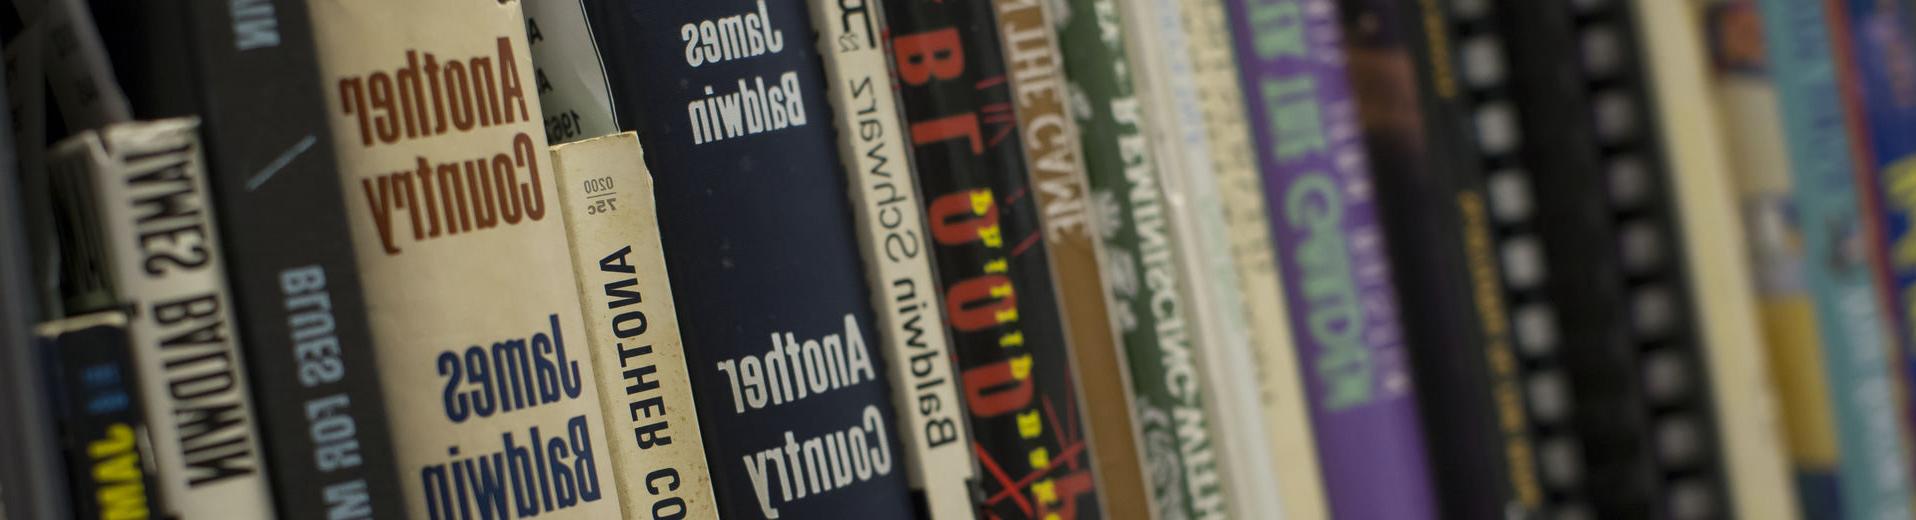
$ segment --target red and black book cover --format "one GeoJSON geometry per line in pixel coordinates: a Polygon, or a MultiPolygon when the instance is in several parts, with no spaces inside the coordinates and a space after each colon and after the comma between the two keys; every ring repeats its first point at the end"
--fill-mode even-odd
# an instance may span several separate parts
{"type": "Polygon", "coordinates": [[[883,5],[890,24],[890,43],[919,186],[926,204],[932,245],[981,476],[983,518],[1100,518],[1101,510],[1062,320],[1016,120],[992,3],[984,0],[887,0],[883,5]]]}

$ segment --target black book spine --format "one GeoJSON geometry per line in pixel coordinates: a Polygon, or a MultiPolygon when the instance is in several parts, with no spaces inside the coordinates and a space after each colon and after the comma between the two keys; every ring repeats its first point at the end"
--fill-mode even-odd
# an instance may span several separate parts
{"type": "Polygon", "coordinates": [[[1482,83],[1471,104],[1492,189],[1489,200],[1497,224],[1494,239],[1507,267],[1504,287],[1516,321],[1529,408],[1552,513],[1606,517],[1714,517],[1728,514],[1715,447],[1716,434],[1686,274],[1682,273],[1673,204],[1630,22],[1624,3],[1502,0],[1479,12],[1453,11],[1452,26],[1459,28],[1463,75],[1482,83]]]}
{"type": "Polygon", "coordinates": [[[400,518],[404,506],[370,328],[326,114],[327,100],[319,89],[319,67],[307,6],[300,0],[179,0],[179,27],[197,97],[190,102],[202,119],[202,134],[238,323],[253,388],[278,512],[283,519],[400,518]]]}
{"type": "Polygon", "coordinates": [[[154,480],[154,465],[147,436],[138,376],[124,316],[115,310],[49,322],[40,329],[40,350],[50,366],[52,400],[59,416],[63,452],[68,465],[74,518],[102,520],[157,517],[159,491],[154,480]]]}
{"type": "MultiPolygon", "coordinates": [[[[32,283],[33,272],[27,228],[31,224],[51,227],[43,210],[27,208],[44,205],[44,197],[39,201],[24,200],[22,193],[46,193],[45,187],[24,187],[27,176],[18,175],[10,118],[0,118],[0,445],[11,450],[6,464],[0,464],[0,515],[9,518],[67,518],[70,514],[69,505],[60,498],[68,496],[58,453],[52,412],[45,390],[47,382],[37,349],[25,347],[32,344],[32,324],[41,318],[39,300],[42,291],[32,283]]],[[[0,77],[0,98],[6,98],[5,79],[0,77]]]]}
{"type": "Polygon", "coordinates": [[[1438,0],[1340,0],[1354,87],[1373,169],[1407,336],[1443,518],[1539,518],[1545,499],[1534,460],[1534,447],[1515,363],[1516,349],[1505,299],[1499,285],[1505,270],[1492,247],[1484,166],[1475,151],[1475,126],[1467,105],[1471,91],[1456,72],[1454,33],[1428,22],[1440,18],[1438,0]]]}
{"type": "Polygon", "coordinates": [[[927,220],[979,465],[983,468],[983,517],[1033,520],[1057,513],[1069,518],[1101,518],[1102,514],[1057,297],[1019,134],[992,1],[884,0],[894,63],[920,191],[928,211],[927,220]]]}
{"type": "MultiPolygon", "coordinates": [[[[725,518],[910,518],[913,514],[903,446],[899,444],[884,355],[858,247],[846,174],[840,161],[823,71],[806,0],[708,0],[690,3],[642,0],[589,0],[584,7],[602,58],[620,130],[637,131],[654,184],[661,241],[720,514],[725,518]]],[[[568,67],[598,67],[587,56],[577,62],[539,64],[550,75],[568,67]]]]}

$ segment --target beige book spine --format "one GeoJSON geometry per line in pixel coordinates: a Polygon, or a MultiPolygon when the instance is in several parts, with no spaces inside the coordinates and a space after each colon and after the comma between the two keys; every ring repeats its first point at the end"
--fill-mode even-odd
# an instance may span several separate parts
{"type": "Polygon", "coordinates": [[[1798,513],[1795,490],[1789,475],[1762,334],[1757,325],[1755,299],[1743,224],[1736,209],[1737,190],[1733,181],[1716,104],[1711,99],[1698,4],[1690,1],[1635,0],[1635,10],[1646,41],[1646,58],[1656,80],[1653,87],[1661,114],[1659,125],[1669,150],[1674,183],[1679,198],[1687,268],[1694,280],[1713,396],[1723,443],[1720,447],[1729,477],[1728,494],[1740,518],[1792,518],[1798,513]]]}
{"type": "Polygon", "coordinates": [[[1191,43],[1197,90],[1205,120],[1218,191],[1238,285],[1230,294],[1241,297],[1251,352],[1257,363],[1255,375],[1269,460],[1256,476],[1261,479],[1274,478],[1279,493],[1245,497],[1244,491],[1233,495],[1247,510],[1282,510],[1286,518],[1303,519],[1329,517],[1301,376],[1280,277],[1277,272],[1264,184],[1252,145],[1239,73],[1224,6],[1220,0],[1182,0],[1185,27],[1191,43]]]}
{"type": "Polygon", "coordinates": [[[717,513],[682,340],[661,247],[652,181],[636,134],[627,132],[552,147],[552,162],[586,329],[584,334],[599,392],[612,467],[627,518],[716,518],[717,513]]]}
{"type": "Polygon", "coordinates": [[[871,4],[849,5],[838,0],[808,0],[826,75],[841,159],[845,166],[862,257],[870,287],[898,420],[897,428],[912,490],[923,495],[923,512],[936,520],[969,520],[975,517],[975,472],[971,439],[960,402],[951,344],[945,327],[923,218],[925,214],[907,151],[905,130],[891,76],[881,9],[871,4]]]}
{"type": "Polygon", "coordinates": [[[551,167],[520,4],[515,0],[309,0],[342,183],[375,343],[409,518],[481,517],[612,518],[620,514],[587,344],[551,167]]]}

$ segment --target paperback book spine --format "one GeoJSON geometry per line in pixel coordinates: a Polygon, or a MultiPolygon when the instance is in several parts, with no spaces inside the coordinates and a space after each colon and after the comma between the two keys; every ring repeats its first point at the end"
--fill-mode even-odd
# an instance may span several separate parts
{"type": "Polygon", "coordinates": [[[286,518],[395,518],[403,513],[404,501],[361,278],[357,268],[343,191],[335,176],[334,140],[328,126],[311,21],[302,1],[212,2],[179,1],[183,37],[192,70],[214,204],[220,215],[237,216],[217,220],[233,291],[233,309],[255,397],[262,404],[260,429],[279,513],[286,518]]]}
{"type": "MultiPolygon", "coordinates": [[[[1110,316],[1102,258],[1107,255],[1090,202],[1088,179],[1075,112],[1086,107],[1073,107],[1056,25],[1069,10],[1060,3],[1034,0],[995,0],[999,33],[1008,64],[1019,127],[1049,258],[1080,391],[1085,395],[1128,396],[1130,375],[1110,316]]],[[[1133,399],[1086,399],[1084,415],[1092,440],[1088,448],[1107,500],[1121,487],[1128,493],[1144,494],[1144,480],[1137,458],[1137,424],[1133,419],[1133,399]]]]}
{"type": "Polygon", "coordinates": [[[1783,416],[1783,429],[1801,513],[1810,518],[1837,518],[1840,513],[1838,440],[1831,405],[1833,396],[1824,361],[1821,334],[1808,275],[1810,256],[1805,242],[1807,221],[1794,200],[1792,169],[1774,77],[1777,71],[1764,56],[1765,34],[1755,0],[1691,0],[1698,3],[1698,29],[1710,43],[1710,84],[1726,144],[1743,220],[1746,224],[1759,314],[1773,382],[1783,416]]]}
{"type": "Polygon", "coordinates": [[[124,314],[107,311],[47,322],[38,328],[39,349],[17,344],[18,348],[42,352],[49,361],[53,404],[58,410],[63,442],[61,447],[70,469],[72,506],[77,518],[105,520],[160,516],[145,414],[140,398],[140,387],[124,314]]]}
{"type": "Polygon", "coordinates": [[[526,22],[527,41],[534,60],[534,75],[540,86],[538,90],[547,138],[554,145],[613,134],[618,131],[616,112],[597,42],[583,0],[524,0],[523,9],[526,22]]]}
{"type": "Polygon", "coordinates": [[[1407,352],[1377,210],[1368,189],[1354,189],[1372,182],[1354,100],[1346,79],[1336,7],[1323,3],[1231,1],[1229,5],[1253,129],[1282,279],[1296,343],[1317,444],[1329,510],[1335,516],[1361,518],[1432,518],[1437,513],[1407,352]],[[1378,492],[1389,493],[1394,500],[1374,500],[1378,492]]]}
{"type": "MultiPolygon", "coordinates": [[[[726,518],[907,518],[913,515],[906,464],[899,439],[885,352],[860,260],[850,192],[832,128],[832,114],[808,7],[803,0],[672,2],[601,0],[588,4],[589,24],[604,56],[621,129],[637,132],[654,179],[662,246],[678,313],[720,515],[726,518]]],[[[933,411],[961,406],[955,402],[919,402],[933,411]]]]}
{"type": "Polygon", "coordinates": [[[1280,496],[1274,493],[1276,461],[1272,459],[1257,379],[1258,356],[1247,321],[1243,286],[1238,279],[1217,171],[1224,163],[1242,164],[1244,157],[1218,159],[1223,152],[1210,141],[1214,124],[1207,110],[1202,81],[1224,75],[1234,84],[1235,71],[1200,69],[1197,56],[1229,45],[1228,37],[1215,33],[1199,36],[1194,30],[1215,30],[1194,19],[1207,2],[1170,0],[1127,2],[1137,15],[1125,18],[1134,23],[1133,64],[1141,69],[1140,92],[1148,119],[1155,121],[1153,144],[1158,147],[1160,181],[1168,206],[1167,217],[1188,304],[1186,316],[1193,325],[1195,352],[1206,396],[1210,435],[1203,440],[1212,445],[1217,464],[1218,496],[1232,516],[1249,516],[1281,508],[1280,496]]]}
{"type": "Polygon", "coordinates": [[[975,516],[973,491],[977,483],[969,432],[960,399],[950,337],[946,334],[924,221],[924,207],[918,197],[884,39],[885,25],[879,5],[850,5],[834,0],[809,0],[826,75],[841,158],[845,166],[864,264],[893,385],[893,400],[900,418],[898,433],[905,447],[906,466],[921,514],[936,519],[968,520],[975,516]],[[935,408],[920,403],[939,403],[935,408]]]}
{"type": "Polygon", "coordinates": [[[1182,297],[1175,279],[1164,207],[1141,103],[1135,95],[1135,70],[1128,66],[1127,37],[1116,0],[1070,0],[1061,10],[1057,33],[1064,51],[1065,71],[1076,103],[1072,112],[1078,126],[1094,227],[1099,236],[1107,311],[1123,351],[1118,363],[1125,372],[1124,400],[1089,399],[1086,408],[1089,421],[1121,421],[1132,426],[1134,435],[1115,439],[1100,435],[1096,440],[1097,459],[1106,507],[1113,511],[1148,511],[1158,518],[1185,517],[1191,499],[1185,486],[1187,470],[1180,453],[1174,417],[1201,414],[1200,393],[1193,379],[1174,376],[1195,371],[1182,314],[1182,297]],[[1113,403],[1125,407],[1111,411],[1113,403]]]}
{"type": "MultiPolygon", "coordinates": [[[[1708,368],[1721,443],[1716,448],[1725,462],[1731,511],[1746,517],[1762,515],[1786,516],[1800,511],[1785,457],[1784,427],[1776,397],[1788,388],[1772,383],[1771,370],[1777,368],[1769,354],[1758,316],[1772,302],[1758,291],[1753,268],[1768,260],[1751,249],[1753,230],[1777,221],[1745,217],[1736,177],[1737,159],[1730,155],[1732,135],[1742,132],[1766,132],[1774,139],[1777,127],[1772,106],[1768,123],[1749,130],[1729,130],[1719,106],[1703,29],[1712,0],[1635,0],[1631,4],[1643,43],[1639,51],[1651,78],[1659,132],[1669,153],[1670,184],[1679,201],[1684,267],[1694,281],[1696,298],[1693,304],[1706,350],[1702,360],[1708,368]]],[[[1744,1],[1741,39],[1757,33],[1753,7],[1744,1]]],[[[1744,56],[1761,58],[1755,51],[1744,56]]]]}
{"type": "Polygon", "coordinates": [[[1805,272],[1815,309],[1827,381],[1842,383],[1832,386],[1828,405],[1835,419],[1838,452],[1837,479],[1842,514],[1850,518],[1898,518],[1910,515],[1911,492],[1903,433],[1896,404],[1896,384],[1887,360],[1892,345],[1890,320],[1881,314],[1867,252],[1862,249],[1864,218],[1857,206],[1861,198],[1855,169],[1862,159],[1853,155],[1851,137],[1845,126],[1841,92],[1826,5],[1819,2],[1759,0],[1771,70],[1778,91],[1797,213],[1802,222],[1806,256],[1805,272]]]}
{"type": "MultiPolygon", "coordinates": [[[[55,146],[50,164],[54,184],[71,197],[90,199],[70,207],[92,207],[100,241],[78,246],[101,251],[97,268],[107,276],[118,304],[130,308],[128,326],[151,436],[158,481],[167,514],[184,518],[235,516],[272,519],[274,513],[257,432],[257,424],[234,324],[234,307],[227,289],[222,245],[216,233],[196,120],[184,118],[114,125],[81,133],[55,146]]],[[[68,308],[71,313],[105,309],[68,308]]]]}
{"type": "MultiPolygon", "coordinates": [[[[1897,356],[1905,388],[1916,383],[1916,188],[1916,123],[1916,31],[1916,3],[1852,0],[1828,0],[1840,60],[1844,60],[1842,80],[1860,157],[1857,162],[1864,173],[1865,210],[1874,209],[1878,260],[1887,271],[1886,299],[1891,302],[1892,320],[1900,348],[1897,356]]],[[[1905,398],[1905,431],[1916,424],[1916,400],[1905,398]]]]}
{"type": "Polygon", "coordinates": [[[591,333],[583,324],[545,138],[523,18],[518,1],[415,0],[402,3],[308,0],[341,185],[387,406],[408,518],[447,518],[456,516],[614,518],[621,511],[586,340],[591,333]]]}
{"type": "Polygon", "coordinates": [[[601,406],[619,498],[627,517],[676,518],[717,518],[717,512],[675,308],[660,246],[652,182],[635,134],[623,133],[553,147],[551,153],[561,212],[564,216],[595,381],[601,396],[601,406]]]}
{"type": "Polygon", "coordinates": [[[919,187],[928,209],[928,222],[971,427],[975,455],[985,474],[982,516],[1005,518],[1102,518],[1101,500],[1085,428],[1071,355],[1043,225],[1013,107],[1017,93],[1007,81],[1012,71],[1001,46],[991,1],[885,0],[884,6],[919,187]]]}
{"type": "Polygon", "coordinates": [[[1191,45],[1196,91],[1213,160],[1214,173],[1232,267],[1239,287],[1220,286],[1230,277],[1212,277],[1210,281],[1220,295],[1241,298],[1250,355],[1249,375],[1256,385],[1239,396],[1261,412],[1261,432],[1253,428],[1243,441],[1261,446],[1225,450],[1231,459],[1262,457],[1247,464],[1227,464],[1234,487],[1231,497],[1244,517],[1280,510],[1292,519],[1325,517],[1322,477],[1314,452],[1315,446],[1295,348],[1285,306],[1262,179],[1254,149],[1237,59],[1223,0],[1187,0],[1182,3],[1182,16],[1191,45]],[[1268,492],[1273,483],[1281,492],[1268,492]]]}

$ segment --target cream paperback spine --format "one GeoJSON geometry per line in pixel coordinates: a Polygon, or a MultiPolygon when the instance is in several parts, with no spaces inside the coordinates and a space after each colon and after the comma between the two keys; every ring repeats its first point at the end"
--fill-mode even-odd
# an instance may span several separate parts
{"type": "Polygon", "coordinates": [[[862,256],[870,286],[899,420],[898,429],[913,492],[923,495],[923,513],[937,520],[974,518],[973,484],[975,472],[968,430],[958,396],[950,343],[941,317],[941,306],[924,228],[924,209],[918,196],[886,53],[881,10],[870,4],[849,5],[837,0],[809,0],[838,134],[839,154],[845,165],[862,256]]]}
{"type": "Polygon", "coordinates": [[[342,181],[380,369],[410,518],[469,517],[613,518],[621,513],[595,384],[591,384],[590,330],[584,327],[550,160],[520,2],[489,0],[309,0],[342,181]]]}
{"type": "Polygon", "coordinates": [[[636,135],[628,132],[552,146],[552,161],[586,328],[584,334],[600,396],[613,472],[627,518],[716,518],[717,513],[674,303],[661,249],[652,180],[636,135]]]}

